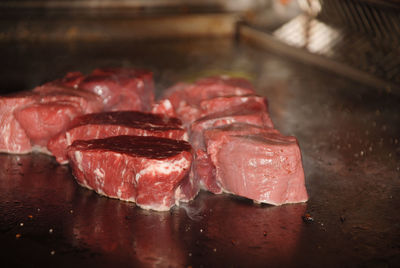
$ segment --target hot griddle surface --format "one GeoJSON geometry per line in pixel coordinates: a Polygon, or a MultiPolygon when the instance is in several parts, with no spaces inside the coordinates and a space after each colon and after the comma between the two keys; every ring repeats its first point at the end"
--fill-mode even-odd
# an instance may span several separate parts
{"type": "Polygon", "coordinates": [[[2,44],[0,52],[4,61],[0,78],[1,88],[10,91],[27,88],[58,77],[71,70],[88,71],[96,67],[109,65],[146,67],[154,71],[158,93],[174,82],[202,75],[228,71],[252,77],[260,94],[268,97],[272,119],[283,133],[297,136],[300,143],[310,199],[308,203],[281,206],[257,205],[248,200],[227,195],[214,195],[203,192],[192,202],[164,213],[141,210],[133,204],[103,197],[76,184],[68,167],[59,165],[50,157],[41,154],[19,155],[0,154],[0,254],[1,262],[15,266],[87,267],[132,266],[189,267],[271,267],[308,266],[313,267],[396,266],[400,264],[400,215],[397,211],[400,199],[400,98],[384,90],[377,91],[310,67],[226,40],[187,40],[145,44],[136,43],[2,44]],[[303,216],[308,213],[314,221],[304,221],[303,216]]]}

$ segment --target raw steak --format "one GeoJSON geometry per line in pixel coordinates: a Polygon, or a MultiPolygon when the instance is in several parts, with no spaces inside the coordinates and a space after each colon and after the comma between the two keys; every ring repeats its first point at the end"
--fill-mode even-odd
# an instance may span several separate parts
{"type": "Polygon", "coordinates": [[[225,111],[235,109],[236,106],[241,106],[246,105],[246,107],[251,107],[251,109],[258,109],[267,113],[268,113],[268,106],[266,98],[257,95],[253,95],[227,96],[217,97],[201,101],[199,105],[200,113],[200,118],[211,114],[225,111]]]}
{"type": "Polygon", "coordinates": [[[250,82],[244,79],[238,78],[232,78],[225,76],[219,76],[215,77],[211,77],[200,79],[192,84],[183,83],[179,83],[168,89],[164,95],[164,97],[170,101],[177,115],[183,122],[186,126],[202,116],[200,105],[202,101],[224,96],[238,96],[242,95],[255,94],[254,89],[250,82]]]}
{"type": "Polygon", "coordinates": [[[150,111],[154,101],[154,87],[152,73],[144,70],[131,69],[127,68],[106,68],[102,69],[95,69],[91,74],[87,76],[79,83],[78,87],[98,94],[103,100],[105,111],[120,110],[127,110],[150,111]]]}
{"type": "Polygon", "coordinates": [[[248,80],[240,78],[234,78],[226,76],[216,76],[214,77],[208,77],[200,79],[191,84],[185,83],[179,83],[170,88],[165,92],[164,97],[169,99],[174,107],[179,107],[184,102],[187,104],[193,104],[198,105],[203,100],[209,99],[222,96],[242,95],[253,94],[255,93],[254,88],[248,80]]]}
{"type": "Polygon", "coordinates": [[[22,107],[36,103],[35,94],[31,92],[24,92],[20,93],[14,94],[0,97],[0,152],[20,154],[32,152],[32,146],[30,140],[25,131],[21,126],[14,116],[14,112],[22,107]]]}
{"type": "Polygon", "coordinates": [[[223,141],[219,139],[207,141],[210,148],[209,153],[212,162],[216,168],[216,183],[221,187],[224,192],[230,193],[248,198],[261,203],[266,203],[274,205],[280,205],[288,203],[293,203],[304,202],[308,200],[308,196],[306,190],[300,150],[296,138],[275,133],[260,133],[262,134],[239,135],[225,135],[223,141]],[[216,147],[213,142],[219,143],[216,147]]]}
{"type": "Polygon", "coordinates": [[[159,115],[134,111],[120,111],[118,112],[106,112],[89,114],[78,117],[73,121],[65,132],[61,133],[50,140],[47,147],[59,163],[64,164],[68,163],[66,152],[67,147],[72,144],[75,140],[86,140],[110,137],[110,136],[129,135],[162,137],[167,138],[188,140],[186,131],[181,128],[181,121],[176,118],[167,118],[159,115]]]}
{"type": "Polygon", "coordinates": [[[191,145],[185,141],[168,139],[156,137],[128,136],[116,136],[103,139],[98,139],[86,141],[76,141],[67,149],[73,173],[79,184],[87,188],[92,189],[98,193],[106,196],[134,202],[142,208],[163,211],[168,210],[180,201],[188,201],[194,198],[198,192],[198,185],[189,179],[189,173],[192,160],[191,145]]]}
{"type": "Polygon", "coordinates": [[[33,150],[48,153],[46,146],[49,139],[56,134],[64,130],[69,123],[75,116],[93,112],[101,111],[103,106],[101,101],[98,96],[92,93],[53,85],[45,85],[34,89],[33,91],[25,91],[10,95],[0,97],[0,129],[1,133],[0,142],[0,151],[10,153],[28,153],[33,150]]]}
{"type": "Polygon", "coordinates": [[[28,106],[17,111],[15,114],[16,119],[24,129],[32,143],[41,147],[46,148],[48,140],[65,129],[74,117],[78,116],[83,114],[81,110],[69,103],[57,102],[52,102],[50,103],[36,103],[28,106]]]}
{"type": "Polygon", "coordinates": [[[197,120],[191,124],[190,131],[190,141],[194,149],[204,148],[203,131],[207,129],[219,126],[226,125],[234,123],[245,123],[259,126],[272,128],[273,124],[264,106],[257,102],[248,102],[241,105],[231,107],[229,110],[225,110],[221,112],[210,114],[197,120]]]}
{"type": "Polygon", "coordinates": [[[103,106],[101,101],[98,96],[90,92],[81,91],[76,89],[57,86],[49,86],[45,85],[34,89],[31,93],[36,102],[29,105],[25,105],[14,112],[15,117],[30,139],[32,144],[36,146],[36,150],[43,152],[48,153],[46,147],[49,140],[58,133],[64,131],[74,117],[88,113],[98,112],[102,110],[103,106]]]}
{"type": "Polygon", "coordinates": [[[232,123],[234,124],[225,125],[213,128],[207,129],[204,132],[204,139],[205,143],[200,145],[196,150],[193,166],[193,174],[200,184],[201,188],[217,194],[222,193],[222,189],[216,180],[216,170],[215,166],[211,160],[209,153],[217,151],[220,147],[222,143],[226,142],[227,135],[239,135],[263,133],[271,133],[280,134],[277,130],[272,128],[264,127],[243,123],[232,123]]]}

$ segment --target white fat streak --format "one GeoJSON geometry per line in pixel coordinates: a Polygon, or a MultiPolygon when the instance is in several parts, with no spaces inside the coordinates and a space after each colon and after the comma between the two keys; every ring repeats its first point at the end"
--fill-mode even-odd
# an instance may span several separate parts
{"type": "Polygon", "coordinates": [[[167,109],[171,109],[172,107],[172,106],[171,102],[167,99],[163,101],[163,106],[167,109]]]}
{"type": "Polygon", "coordinates": [[[188,141],[189,139],[187,132],[185,132],[182,138],[183,140],[188,141]]]}
{"type": "Polygon", "coordinates": [[[96,168],[94,171],[95,177],[95,181],[98,188],[99,189],[104,187],[105,179],[105,174],[104,170],[100,168],[96,168]]]}
{"type": "Polygon", "coordinates": [[[256,167],[266,165],[272,163],[272,159],[264,158],[261,158],[257,159],[250,159],[249,161],[249,165],[252,167],[256,167]]]}
{"type": "Polygon", "coordinates": [[[241,100],[242,103],[244,103],[248,101],[250,99],[247,97],[242,97],[241,100]]]}
{"type": "Polygon", "coordinates": [[[162,211],[166,211],[170,210],[170,208],[175,204],[171,204],[170,206],[165,205],[164,202],[161,204],[156,203],[154,204],[142,204],[136,203],[137,205],[143,209],[149,210],[162,211]]]}
{"type": "Polygon", "coordinates": [[[97,168],[94,170],[94,174],[99,177],[104,178],[105,174],[104,170],[101,168],[97,168]]]}
{"type": "Polygon", "coordinates": [[[78,169],[82,171],[84,171],[82,165],[82,153],[79,151],[75,151],[75,155],[74,153],[76,161],[78,164],[78,169]]]}
{"type": "Polygon", "coordinates": [[[52,155],[52,153],[45,147],[39,145],[36,145],[32,146],[32,152],[38,152],[43,153],[48,155],[52,155]]]}
{"type": "Polygon", "coordinates": [[[249,161],[249,165],[252,167],[257,167],[257,163],[256,159],[250,159],[249,161]]]}
{"type": "Polygon", "coordinates": [[[177,188],[174,195],[175,197],[175,204],[178,205],[179,205],[179,202],[182,197],[184,197],[183,190],[182,192],[182,187],[181,185],[178,187],[177,188]]]}
{"type": "Polygon", "coordinates": [[[190,163],[187,159],[183,158],[181,158],[181,159],[175,162],[171,163],[167,161],[160,161],[151,163],[147,168],[145,168],[135,175],[135,179],[138,184],[140,179],[143,175],[152,174],[154,175],[159,174],[168,175],[174,172],[178,172],[182,170],[183,169],[188,168],[190,163]]]}
{"type": "Polygon", "coordinates": [[[71,145],[71,136],[69,132],[67,130],[66,135],[66,137],[67,145],[71,145]]]}

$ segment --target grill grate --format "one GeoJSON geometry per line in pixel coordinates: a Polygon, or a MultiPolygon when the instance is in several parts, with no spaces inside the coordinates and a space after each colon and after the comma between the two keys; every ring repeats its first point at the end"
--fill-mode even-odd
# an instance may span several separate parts
{"type": "Polygon", "coordinates": [[[353,31],[366,34],[373,38],[389,40],[399,44],[400,40],[400,9],[393,6],[378,5],[376,4],[367,2],[350,0],[319,0],[321,7],[321,11],[318,15],[318,19],[327,23],[330,24],[353,31]]]}
{"type": "Polygon", "coordinates": [[[330,59],[347,65],[392,83],[400,84],[400,10],[395,7],[379,6],[373,3],[358,1],[328,0],[303,1],[302,7],[309,15],[302,14],[283,25],[272,33],[280,40],[292,46],[305,49],[309,52],[323,56],[330,59]],[[318,3],[318,13],[314,12],[318,3]]]}

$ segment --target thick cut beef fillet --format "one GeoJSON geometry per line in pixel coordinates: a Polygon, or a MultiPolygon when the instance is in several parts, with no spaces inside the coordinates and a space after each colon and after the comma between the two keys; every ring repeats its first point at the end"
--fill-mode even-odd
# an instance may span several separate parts
{"type": "Polygon", "coordinates": [[[259,133],[261,134],[239,135],[225,135],[222,143],[220,139],[212,140],[208,140],[208,146],[214,148],[208,152],[212,162],[216,168],[215,176],[217,184],[221,187],[224,192],[230,193],[248,198],[261,203],[266,203],[274,205],[280,205],[288,203],[295,203],[308,201],[308,197],[305,186],[304,173],[302,165],[301,154],[297,141],[295,137],[288,137],[275,133],[259,133]],[[219,146],[213,146],[213,142],[217,142],[219,146]]]}
{"type": "Polygon", "coordinates": [[[34,89],[30,94],[34,94],[35,102],[30,105],[26,105],[15,111],[15,117],[30,139],[32,144],[36,146],[36,150],[43,152],[48,152],[46,148],[48,141],[57,134],[64,131],[74,117],[88,113],[98,112],[102,110],[103,106],[101,101],[98,96],[93,93],[77,90],[76,89],[50,85],[45,85],[34,89]]]}
{"type": "Polygon", "coordinates": [[[254,125],[262,127],[267,127],[272,128],[273,124],[266,110],[265,106],[257,102],[247,102],[237,106],[232,106],[230,109],[208,115],[197,120],[191,124],[190,131],[190,141],[192,145],[195,149],[204,148],[203,131],[207,129],[220,126],[227,125],[234,123],[245,123],[254,125]]]}
{"type": "Polygon", "coordinates": [[[168,210],[180,201],[188,201],[194,198],[198,192],[198,186],[188,176],[192,160],[191,145],[185,141],[168,139],[156,137],[126,136],[118,136],[109,138],[84,141],[76,141],[67,149],[73,173],[79,184],[106,196],[134,202],[142,208],[163,211],[168,210]]]}
{"type": "Polygon", "coordinates": [[[200,116],[203,117],[212,114],[229,110],[235,109],[236,106],[245,107],[243,106],[249,107],[254,110],[257,109],[266,113],[268,113],[268,106],[266,98],[257,95],[251,94],[253,95],[227,96],[218,97],[201,101],[199,105],[200,112],[200,116]]]}
{"type": "Polygon", "coordinates": [[[190,133],[190,140],[195,152],[195,157],[193,165],[193,173],[192,173],[196,180],[200,181],[202,187],[214,193],[221,193],[221,188],[215,184],[214,175],[214,171],[205,147],[204,138],[204,131],[211,128],[228,125],[235,123],[244,123],[258,126],[261,128],[272,128],[273,126],[272,122],[266,110],[264,105],[262,105],[258,102],[246,102],[244,104],[232,107],[228,110],[211,114],[197,120],[191,124],[190,133]]]}
{"type": "Polygon", "coordinates": [[[169,99],[175,107],[179,107],[182,103],[198,105],[203,100],[224,96],[255,94],[254,88],[248,80],[240,78],[234,78],[226,76],[216,76],[214,77],[208,77],[200,79],[191,84],[187,83],[179,83],[170,88],[165,92],[164,97],[169,99]]]}
{"type": "Polygon", "coordinates": [[[82,111],[73,105],[61,102],[53,102],[49,103],[37,103],[26,107],[16,112],[15,115],[18,121],[24,129],[32,143],[41,147],[45,148],[49,140],[61,131],[63,131],[73,118],[82,114],[82,111]]]}
{"type": "Polygon", "coordinates": [[[131,69],[127,68],[106,68],[102,69],[96,69],[89,75],[84,78],[78,85],[79,88],[93,92],[99,95],[103,100],[105,111],[124,110],[151,111],[154,100],[154,87],[152,73],[144,70],[131,69]]]}
{"type": "Polygon", "coordinates": [[[273,135],[271,134],[281,135],[277,129],[250,124],[244,123],[232,123],[234,124],[224,125],[204,130],[204,137],[205,147],[208,152],[212,152],[216,151],[220,147],[222,143],[226,142],[226,138],[233,135],[243,135],[262,134],[273,135]]]}
{"type": "Polygon", "coordinates": [[[52,85],[45,85],[34,89],[33,91],[25,91],[10,95],[0,96],[0,128],[1,132],[0,143],[0,151],[10,153],[28,153],[35,149],[35,151],[48,152],[46,146],[49,139],[60,132],[64,130],[69,123],[75,116],[89,113],[101,111],[103,106],[101,101],[97,95],[93,93],[52,85]]]}
{"type": "Polygon", "coordinates": [[[193,165],[193,174],[200,184],[201,188],[217,194],[222,193],[222,189],[216,180],[216,168],[210,157],[210,154],[215,152],[220,148],[222,143],[226,142],[226,138],[230,135],[240,135],[264,133],[269,134],[280,134],[276,129],[243,123],[232,123],[234,124],[224,125],[218,127],[206,129],[203,134],[204,139],[204,143],[201,143],[196,150],[195,159],[193,165]]]}
{"type": "Polygon", "coordinates": [[[119,111],[117,112],[107,112],[88,114],[75,118],[66,131],[56,136],[50,140],[47,147],[59,163],[66,164],[68,160],[66,153],[66,148],[76,140],[88,140],[123,135],[152,136],[183,140],[188,140],[186,131],[181,126],[181,121],[176,118],[169,118],[159,115],[134,111],[119,111]]]}
{"type": "Polygon", "coordinates": [[[32,152],[32,146],[29,138],[27,134],[24,129],[16,119],[14,113],[17,110],[28,105],[33,105],[36,101],[36,97],[34,93],[30,92],[21,92],[23,93],[18,93],[4,96],[0,96],[0,152],[20,154],[32,152]]]}
{"type": "Polygon", "coordinates": [[[251,94],[255,94],[254,88],[250,82],[245,79],[237,78],[233,78],[225,76],[218,76],[214,77],[211,77],[200,79],[191,84],[183,83],[179,83],[168,89],[164,95],[164,97],[170,101],[178,118],[180,118],[186,126],[202,116],[200,105],[202,101],[224,96],[238,96],[251,94]]]}

